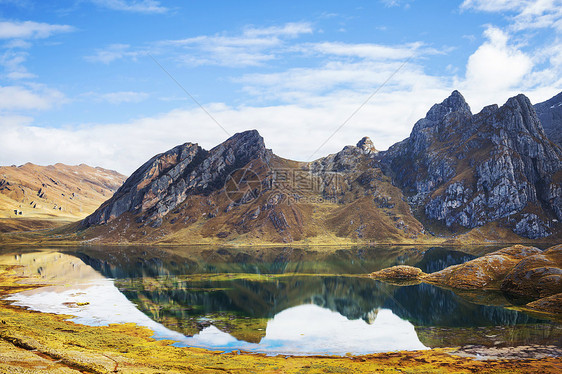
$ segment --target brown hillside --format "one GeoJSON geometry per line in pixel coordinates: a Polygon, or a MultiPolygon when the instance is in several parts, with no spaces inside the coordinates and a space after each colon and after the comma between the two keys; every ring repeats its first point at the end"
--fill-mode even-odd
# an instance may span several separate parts
{"type": "Polygon", "coordinates": [[[309,163],[292,161],[276,156],[266,149],[262,139],[256,131],[248,131],[237,135],[207,152],[195,144],[187,143],[155,157],[139,168],[110,199],[81,223],[86,230],[79,232],[79,239],[104,243],[155,243],[166,244],[223,243],[241,244],[264,243],[289,243],[330,244],[354,241],[381,242],[402,242],[425,238],[423,227],[413,216],[400,190],[391,183],[378,166],[378,154],[369,139],[362,139],[357,146],[348,146],[339,152],[309,163]],[[238,186],[230,185],[229,178],[238,182],[238,186]]]}
{"type": "Polygon", "coordinates": [[[91,167],[87,165],[70,166],[58,163],[54,165],[41,166],[28,163],[21,166],[6,166],[0,167],[0,209],[1,227],[5,226],[6,231],[19,228],[30,229],[36,229],[48,227],[44,222],[51,221],[74,221],[85,217],[90,214],[112,195],[123,182],[126,177],[115,171],[91,167]]]}

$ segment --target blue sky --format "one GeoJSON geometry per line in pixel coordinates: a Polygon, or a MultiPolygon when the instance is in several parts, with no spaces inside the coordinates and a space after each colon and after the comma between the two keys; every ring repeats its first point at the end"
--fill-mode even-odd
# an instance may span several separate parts
{"type": "Polygon", "coordinates": [[[380,150],[407,137],[417,119],[423,117],[432,104],[443,100],[455,88],[462,92],[474,112],[491,103],[503,104],[510,96],[525,92],[534,103],[544,101],[562,90],[562,0],[509,1],[505,0],[425,1],[392,0],[370,1],[237,1],[73,0],[52,2],[25,0],[0,0],[0,164],[86,163],[130,173],[151,156],[185,142],[196,142],[209,149],[239,131],[255,128],[264,136],[267,146],[280,156],[301,160],[317,158],[357,142],[363,136],[370,136],[380,150]],[[374,96],[318,151],[318,147],[375,92],[374,96]],[[173,78],[220,123],[224,131],[178,86],[173,78]]]}

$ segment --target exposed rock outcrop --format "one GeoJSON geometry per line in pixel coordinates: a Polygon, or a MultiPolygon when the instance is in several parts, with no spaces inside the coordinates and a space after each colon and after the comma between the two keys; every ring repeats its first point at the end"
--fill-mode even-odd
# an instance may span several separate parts
{"type": "Polygon", "coordinates": [[[391,147],[382,157],[385,170],[408,197],[408,201],[415,211],[452,229],[459,227],[472,228],[481,226],[489,222],[501,220],[505,226],[510,227],[519,235],[534,239],[549,236],[562,218],[562,150],[551,143],[547,138],[532,105],[523,94],[510,99],[501,107],[490,105],[474,116],[459,91],[455,91],[445,101],[432,107],[425,117],[416,123],[409,138],[391,147]]]}
{"type": "Polygon", "coordinates": [[[410,266],[395,266],[372,273],[370,277],[394,284],[400,284],[405,280],[415,280],[461,291],[468,291],[474,293],[492,291],[500,291],[513,304],[529,309],[549,313],[562,314],[562,307],[560,303],[562,299],[562,245],[555,246],[543,251],[535,247],[519,245],[515,245],[485,255],[461,264],[450,266],[440,271],[429,274],[424,274],[421,269],[410,266]]]}
{"type": "Polygon", "coordinates": [[[362,149],[364,153],[369,154],[375,154],[379,152],[375,147],[373,142],[372,141],[369,137],[363,137],[357,144],[356,146],[361,149],[362,149]]]}
{"type": "Polygon", "coordinates": [[[262,137],[254,130],[237,134],[209,151],[191,143],[186,143],[154,157],[138,169],[113,196],[83,222],[82,229],[115,222],[106,232],[99,231],[94,236],[103,240],[165,242],[218,239],[225,241],[257,239],[261,241],[290,242],[323,236],[328,242],[337,239],[390,242],[416,240],[425,237],[426,230],[468,235],[467,230],[492,225],[499,230],[498,239],[519,236],[536,239],[562,233],[562,149],[548,140],[529,100],[522,95],[511,98],[501,107],[490,105],[474,116],[460,93],[455,90],[446,100],[435,105],[415,125],[409,138],[393,146],[387,152],[378,152],[368,136],[336,153],[308,163],[293,161],[276,156],[265,147],[262,137]]]}
{"type": "Polygon", "coordinates": [[[399,265],[377,271],[370,274],[371,277],[377,279],[385,279],[406,280],[410,280],[421,279],[425,275],[422,270],[416,267],[405,265],[399,265]]]}
{"type": "Polygon", "coordinates": [[[438,272],[432,273],[424,277],[424,281],[440,285],[458,289],[498,289],[500,284],[510,271],[524,258],[542,253],[538,248],[519,245],[505,248],[472,260],[462,264],[451,266],[438,272]]]}
{"type": "Polygon", "coordinates": [[[376,150],[369,138],[364,138],[355,146],[346,146],[339,152],[308,163],[282,159],[266,149],[262,137],[255,130],[237,134],[208,152],[196,144],[186,143],[154,157],[138,169],[113,196],[94,213],[83,221],[82,228],[90,229],[85,238],[102,241],[191,242],[254,240],[269,242],[290,242],[324,236],[331,240],[336,238],[395,241],[410,240],[424,235],[422,224],[414,218],[400,191],[380,169],[376,150]]]}
{"type": "Polygon", "coordinates": [[[506,275],[501,284],[501,290],[513,298],[519,298],[525,301],[551,296],[562,292],[562,245],[558,245],[540,253],[530,256],[524,258],[506,275]]]}
{"type": "Polygon", "coordinates": [[[371,278],[385,281],[387,283],[399,285],[411,285],[420,283],[421,281],[426,275],[422,270],[416,267],[405,265],[399,265],[377,271],[370,274],[371,278]]]}
{"type": "Polygon", "coordinates": [[[196,144],[188,143],[178,146],[164,153],[154,156],[131,175],[113,197],[102,205],[98,210],[83,221],[85,228],[93,225],[106,223],[127,212],[138,215],[137,219],[139,223],[148,223],[154,227],[160,226],[164,216],[184,201],[189,194],[206,194],[224,187],[225,179],[231,172],[248,164],[251,160],[261,158],[267,161],[271,156],[271,152],[266,149],[262,138],[257,131],[253,130],[237,134],[208,152],[196,144]]]}

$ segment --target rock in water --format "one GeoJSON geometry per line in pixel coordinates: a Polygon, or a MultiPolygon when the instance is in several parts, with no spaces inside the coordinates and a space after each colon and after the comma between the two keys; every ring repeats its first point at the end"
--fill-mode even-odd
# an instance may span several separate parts
{"type": "Polygon", "coordinates": [[[524,258],[542,253],[538,248],[519,245],[505,248],[472,260],[465,263],[448,267],[438,272],[432,273],[424,277],[424,281],[440,285],[458,289],[472,290],[485,289],[498,289],[505,276],[524,258]]]}
{"type": "Polygon", "coordinates": [[[422,270],[416,267],[409,266],[405,265],[399,265],[377,271],[370,274],[371,277],[377,279],[402,280],[410,280],[421,279],[425,275],[422,270]]]}
{"type": "Polygon", "coordinates": [[[511,296],[525,301],[534,300],[562,293],[562,245],[558,245],[547,250],[541,253],[530,256],[523,259],[507,274],[501,285],[501,290],[511,296]]]}

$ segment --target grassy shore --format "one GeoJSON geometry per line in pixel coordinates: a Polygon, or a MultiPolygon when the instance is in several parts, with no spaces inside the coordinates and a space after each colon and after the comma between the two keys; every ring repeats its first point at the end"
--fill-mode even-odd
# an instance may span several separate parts
{"type": "MultiPolygon", "coordinates": [[[[130,324],[112,325],[105,327],[95,327],[76,324],[66,320],[68,316],[40,313],[13,306],[5,300],[0,301],[0,373],[209,373],[441,373],[468,373],[479,372],[502,373],[562,373],[562,360],[558,358],[499,360],[480,361],[450,354],[453,349],[435,349],[426,351],[400,352],[349,357],[290,357],[280,356],[270,357],[256,354],[215,352],[193,348],[179,348],[172,346],[170,341],[158,341],[151,338],[152,331],[130,324]]],[[[0,269],[0,296],[36,287],[26,283],[26,279],[19,275],[15,266],[2,265],[0,269]]]]}

